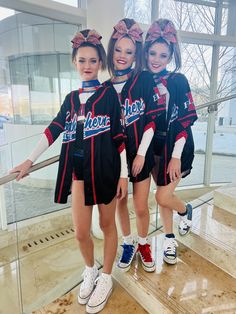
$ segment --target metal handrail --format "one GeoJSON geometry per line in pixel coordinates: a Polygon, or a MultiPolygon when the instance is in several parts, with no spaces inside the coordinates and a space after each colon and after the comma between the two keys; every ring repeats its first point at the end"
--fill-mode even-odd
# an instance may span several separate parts
{"type": "MultiPolygon", "coordinates": [[[[236,98],[236,94],[234,94],[229,96],[221,98],[196,106],[196,109],[197,111],[204,108],[208,108],[212,106],[217,106],[221,103],[231,99],[236,98]]],[[[59,159],[59,155],[58,155],[38,163],[34,165],[30,168],[29,173],[30,173],[43,168],[57,162],[59,159]]],[[[11,173],[13,174],[8,174],[2,177],[0,177],[0,186],[14,180],[17,176],[17,173],[11,173]]]]}
{"type": "MultiPolygon", "coordinates": [[[[29,173],[36,171],[52,164],[57,162],[59,159],[59,155],[52,157],[48,159],[38,163],[34,165],[30,168],[29,173]]],[[[17,177],[18,173],[11,173],[13,174],[8,174],[2,177],[0,177],[0,186],[14,180],[17,177]]]]}
{"type": "Polygon", "coordinates": [[[234,98],[236,98],[236,94],[235,94],[221,98],[219,98],[215,100],[209,102],[196,106],[196,109],[197,111],[204,108],[210,107],[215,105],[219,105],[219,104],[228,100],[230,100],[234,98]]]}

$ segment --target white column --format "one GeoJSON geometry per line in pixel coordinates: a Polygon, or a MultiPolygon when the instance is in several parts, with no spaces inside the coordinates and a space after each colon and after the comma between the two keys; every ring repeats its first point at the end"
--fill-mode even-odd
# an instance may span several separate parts
{"type": "MultiPolygon", "coordinates": [[[[120,20],[124,17],[124,6],[125,0],[108,1],[110,0],[87,0],[87,27],[90,29],[94,29],[99,32],[102,36],[102,42],[104,46],[105,50],[107,50],[108,42],[113,30],[113,26],[120,20]]],[[[108,78],[108,72],[103,72],[99,77],[102,82],[108,78]]]]}

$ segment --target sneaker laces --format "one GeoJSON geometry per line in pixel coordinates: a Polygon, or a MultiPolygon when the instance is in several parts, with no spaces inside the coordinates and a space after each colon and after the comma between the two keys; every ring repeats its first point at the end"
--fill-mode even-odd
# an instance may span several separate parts
{"type": "Polygon", "coordinates": [[[191,220],[188,219],[187,214],[186,215],[180,218],[180,220],[179,227],[184,230],[188,228],[191,224],[191,220]]]}
{"type": "Polygon", "coordinates": [[[96,279],[94,283],[95,283],[96,287],[94,291],[92,296],[94,300],[103,301],[104,297],[104,294],[107,294],[107,289],[106,289],[108,282],[108,280],[107,280],[101,276],[97,278],[96,279]]]}
{"type": "Polygon", "coordinates": [[[90,271],[86,269],[85,269],[82,274],[81,276],[83,279],[82,285],[84,286],[88,285],[89,282],[91,287],[94,282],[93,280],[95,276],[95,272],[94,269],[91,271],[90,271]]]}
{"type": "Polygon", "coordinates": [[[120,260],[121,263],[129,263],[133,255],[135,249],[134,245],[122,244],[124,245],[120,245],[123,247],[123,251],[122,256],[120,260]]]}
{"type": "Polygon", "coordinates": [[[138,246],[138,250],[142,256],[142,257],[145,263],[146,262],[152,262],[153,260],[151,254],[150,244],[145,243],[147,244],[143,245],[139,244],[138,246]]]}
{"type": "Polygon", "coordinates": [[[177,241],[173,238],[165,238],[164,243],[164,251],[169,255],[175,255],[176,251],[176,247],[178,247],[178,245],[177,241]]]}

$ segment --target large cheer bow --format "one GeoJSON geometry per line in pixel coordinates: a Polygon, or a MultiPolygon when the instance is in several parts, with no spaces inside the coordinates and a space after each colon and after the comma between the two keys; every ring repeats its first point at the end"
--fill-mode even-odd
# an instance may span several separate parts
{"type": "Polygon", "coordinates": [[[114,30],[117,31],[113,34],[112,38],[115,39],[119,39],[127,35],[127,36],[131,38],[131,39],[135,44],[136,40],[138,42],[142,42],[142,35],[143,33],[141,29],[137,23],[134,24],[128,29],[124,21],[119,21],[117,25],[114,26],[114,30]]]}
{"type": "Polygon", "coordinates": [[[159,38],[163,38],[164,39],[169,43],[176,43],[177,41],[176,35],[177,33],[172,23],[170,22],[165,26],[164,30],[162,30],[157,22],[154,22],[151,26],[148,31],[146,42],[150,41],[152,42],[159,38]]]}
{"type": "Polygon", "coordinates": [[[70,41],[73,43],[72,48],[79,48],[83,43],[88,42],[95,45],[101,45],[100,39],[101,41],[102,36],[94,30],[90,30],[88,33],[87,37],[86,37],[80,32],[76,33],[75,37],[70,41]]]}

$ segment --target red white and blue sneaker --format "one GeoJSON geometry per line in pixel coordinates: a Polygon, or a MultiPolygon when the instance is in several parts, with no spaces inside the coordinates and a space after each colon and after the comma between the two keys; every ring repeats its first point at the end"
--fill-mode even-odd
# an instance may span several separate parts
{"type": "Polygon", "coordinates": [[[122,255],[121,256],[117,264],[117,267],[121,270],[125,272],[129,270],[134,257],[136,253],[137,248],[137,244],[125,244],[125,243],[121,245],[123,249],[122,255]]]}
{"type": "Polygon", "coordinates": [[[138,243],[138,247],[137,252],[141,259],[143,269],[147,272],[151,272],[155,271],[156,268],[154,259],[152,257],[151,249],[149,244],[147,243],[143,245],[139,244],[138,243]]]}
{"type": "Polygon", "coordinates": [[[178,230],[180,235],[183,236],[187,235],[190,232],[192,224],[192,208],[191,204],[187,204],[186,207],[186,214],[184,215],[180,215],[179,213],[179,218],[180,218],[178,226],[178,230]]]}

